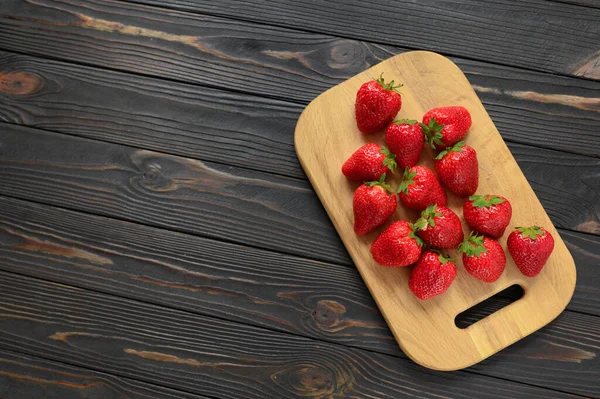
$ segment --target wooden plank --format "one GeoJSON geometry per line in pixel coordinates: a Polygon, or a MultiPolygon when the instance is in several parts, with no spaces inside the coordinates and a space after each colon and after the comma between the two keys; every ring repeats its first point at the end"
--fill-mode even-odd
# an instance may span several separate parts
{"type": "MultiPolygon", "coordinates": [[[[358,0],[339,0],[323,2],[316,0],[295,1],[291,0],[278,0],[266,2],[259,0],[227,0],[216,3],[202,0],[174,0],[169,2],[168,7],[244,20],[331,34],[351,38],[432,51],[491,62],[600,80],[600,68],[598,48],[598,38],[600,34],[600,10],[540,0],[527,0],[516,2],[508,0],[498,0],[484,4],[476,0],[441,1],[437,0],[391,2],[384,0],[374,0],[366,4],[358,0]]],[[[161,0],[133,0],[134,2],[165,6],[161,0]]]]}
{"type": "MultiPolygon", "coordinates": [[[[143,77],[9,53],[0,51],[0,93],[4,94],[0,103],[0,119],[7,122],[144,148],[194,158],[264,171],[305,179],[293,150],[293,130],[303,107],[292,103],[143,77]]],[[[600,99],[595,97],[595,91],[600,91],[600,83],[537,73],[461,60],[460,64],[474,86],[505,140],[600,157],[600,120],[596,117],[600,108],[600,99]]],[[[302,100],[311,100],[312,93],[302,100]]]]}
{"type": "Polygon", "coordinates": [[[302,108],[296,104],[270,99],[125,74],[0,52],[0,120],[34,127],[150,149],[300,178],[305,178],[293,151],[293,128],[302,108]]]}
{"type": "MultiPolygon", "coordinates": [[[[4,124],[0,128],[0,193],[11,196],[210,237],[338,263],[352,264],[312,189],[307,182],[272,175],[116,145],[4,124]]],[[[599,159],[539,149],[533,155],[529,147],[513,144],[510,148],[556,226],[569,229],[599,233],[600,194],[593,189],[598,176],[599,159]],[[581,178],[572,179],[575,174],[581,178]]]]}
{"type": "MultiPolygon", "coordinates": [[[[208,16],[200,16],[117,2],[97,1],[87,6],[73,0],[25,3],[13,0],[4,3],[0,28],[0,48],[83,63],[193,83],[205,84],[306,103],[325,90],[386,58],[403,51],[399,48],[282,28],[271,27],[208,16]]],[[[544,137],[529,127],[544,122],[544,115],[548,114],[554,126],[548,131],[584,131],[586,136],[592,134],[598,140],[593,129],[584,129],[596,115],[588,113],[587,121],[575,120],[571,125],[558,116],[586,110],[598,111],[598,82],[572,80],[505,67],[456,59],[459,66],[466,71],[471,82],[496,103],[516,102],[527,111],[520,122],[526,128],[513,136],[517,138],[526,134],[544,137]],[[508,84],[510,90],[506,90],[499,83],[508,84]],[[549,86],[554,81],[559,87],[549,86]]],[[[519,111],[515,106],[495,114],[508,118],[519,111]]],[[[514,131],[518,126],[507,121],[505,126],[499,125],[500,130],[514,131]]],[[[560,58],[547,51],[555,60],[560,58]]]]}
{"type": "Polygon", "coordinates": [[[597,1],[599,0],[547,0],[557,2],[568,4],[578,5],[586,7],[595,8],[600,8],[600,2],[597,1]]]}
{"type": "Polygon", "coordinates": [[[348,263],[347,255],[324,213],[318,200],[307,182],[241,169],[127,147],[9,125],[3,125],[0,134],[0,163],[0,181],[0,192],[9,195],[139,222],[245,244],[277,250],[288,253],[307,254],[314,250],[317,258],[348,263]],[[40,175],[30,168],[39,169],[40,175]]]}
{"type": "Polygon", "coordinates": [[[112,399],[133,398],[131,399],[166,398],[206,399],[206,397],[166,388],[112,375],[86,369],[0,349],[0,398],[21,399],[41,398],[46,399],[89,399],[93,398],[112,399]]]}
{"type": "MultiPolygon", "coordinates": [[[[187,311],[392,355],[404,357],[355,269],[343,267],[236,245],[228,244],[158,229],[0,197],[0,238],[0,269],[187,311]]],[[[542,385],[559,377],[570,381],[580,379],[580,373],[597,368],[598,359],[587,345],[574,344],[567,341],[563,331],[573,334],[570,321],[580,317],[569,313],[518,345],[509,348],[486,362],[506,378],[520,381],[522,368],[532,371],[524,378],[542,385]],[[541,366],[551,371],[541,379],[533,370],[541,366]]],[[[570,232],[566,244],[575,242],[578,249],[571,249],[578,264],[578,289],[568,309],[588,311],[597,315],[600,309],[598,305],[600,273],[596,267],[600,238],[570,232]]],[[[476,371],[487,375],[487,366],[480,366],[476,371]]],[[[587,330],[581,326],[583,337],[587,330]]]]}
{"type": "MultiPolygon", "coordinates": [[[[360,397],[397,398],[415,396],[430,398],[448,396],[455,398],[480,398],[483,391],[489,397],[514,398],[517,391],[519,398],[563,398],[572,396],[559,392],[465,372],[449,374],[427,371],[407,360],[322,342],[141,303],[7,273],[0,272],[0,295],[3,311],[0,317],[0,347],[33,355],[42,354],[45,358],[62,360],[78,366],[99,369],[122,376],[214,397],[275,398],[298,396],[327,397],[360,397]]],[[[589,386],[597,369],[579,374],[587,382],[575,390],[596,394],[589,386]]],[[[598,318],[592,318],[590,328],[597,326],[598,318]]],[[[590,347],[590,337],[583,342],[590,347]]]]}
{"type": "MultiPolygon", "coordinates": [[[[454,63],[439,54],[423,51],[414,51],[393,57],[325,92],[307,106],[300,117],[295,132],[295,145],[301,163],[338,233],[403,351],[417,363],[432,369],[446,371],[462,369],[474,365],[550,323],[565,309],[575,290],[576,270],[574,261],[547,214],[465,76],[454,63]],[[479,162],[479,185],[476,193],[500,193],[511,200],[513,217],[508,225],[508,232],[519,226],[543,225],[554,237],[554,249],[542,272],[534,279],[524,277],[509,255],[504,272],[492,283],[484,282],[469,275],[464,268],[459,266],[455,281],[444,295],[425,301],[420,300],[408,289],[410,269],[383,267],[376,262],[371,252],[373,243],[384,227],[363,236],[356,235],[354,227],[353,198],[357,185],[349,183],[338,167],[358,148],[376,139],[363,135],[356,126],[355,111],[355,94],[371,76],[396,76],[407,85],[403,89],[403,105],[398,115],[398,119],[409,119],[436,107],[453,104],[465,107],[471,115],[472,125],[465,139],[466,143],[475,149],[479,162]],[[527,292],[522,299],[465,329],[456,328],[455,316],[512,285],[519,285],[527,292]]],[[[414,220],[418,213],[400,205],[395,210],[392,220],[414,220]]],[[[465,199],[448,192],[448,206],[461,217],[465,199]]],[[[427,149],[420,157],[419,164],[433,169],[435,154],[427,149]]],[[[388,177],[388,183],[397,188],[403,178],[398,174],[388,177]]],[[[508,233],[498,240],[505,249],[508,233]]],[[[456,250],[448,250],[452,258],[460,256],[456,250]]],[[[469,231],[463,219],[462,230],[469,231]]],[[[377,142],[385,144],[384,137],[377,142]]]]}

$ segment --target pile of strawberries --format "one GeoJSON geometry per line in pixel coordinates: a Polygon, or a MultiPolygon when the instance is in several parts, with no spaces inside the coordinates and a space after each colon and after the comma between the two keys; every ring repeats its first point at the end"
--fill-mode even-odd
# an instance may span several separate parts
{"type": "MultiPolygon", "coordinates": [[[[359,130],[367,136],[384,130],[387,148],[375,143],[368,143],[358,149],[343,163],[342,172],[348,179],[365,182],[355,190],[353,201],[354,229],[357,235],[368,234],[386,223],[396,211],[399,199],[403,206],[422,212],[415,222],[400,220],[392,222],[372,243],[371,252],[375,262],[388,267],[405,267],[415,264],[409,279],[409,288],[419,298],[423,300],[439,295],[446,291],[455,279],[457,271],[454,260],[439,251],[458,248],[466,271],[471,275],[485,282],[495,282],[504,272],[506,261],[504,250],[497,240],[502,236],[511,219],[512,207],[507,199],[498,195],[476,195],[479,179],[477,153],[463,141],[472,123],[470,113],[463,106],[451,106],[435,108],[424,114],[421,124],[415,120],[394,120],[402,105],[401,95],[393,81],[386,83],[381,75],[378,80],[372,80],[363,84],[358,91],[355,106],[356,120],[359,130]],[[463,206],[463,217],[472,231],[465,239],[459,216],[447,206],[447,196],[443,186],[458,197],[468,197],[463,206]],[[427,167],[416,165],[426,144],[439,151],[435,159],[435,173],[427,167]],[[386,177],[397,168],[403,170],[402,180],[396,190],[386,183],[386,177]]],[[[554,242],[549,232],[538,226],[518,228],[508,236],[507,247],[517,266],[524,275],[531,277],[539,274],[553,250],[554,242]]]]}

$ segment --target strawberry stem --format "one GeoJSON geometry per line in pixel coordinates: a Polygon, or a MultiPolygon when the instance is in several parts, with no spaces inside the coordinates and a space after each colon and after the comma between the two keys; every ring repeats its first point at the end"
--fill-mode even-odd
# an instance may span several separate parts
{"type": "Polygon", "coordinates": [[[395,81],[393,79],[389,84],[385,83],[385,79],[383,77],[383,71],[380,76],[376,81],[382,86],[384,90],[388,90],[393,91],[399,94],[401,94],[397,89],[403,86],[404,85],[400,83],[397,85],[395,85],[395,81]]]}
{"type": "Polygon", "coordinates": [[[390,171],[394,172],[397,166],[397,163],[395,159],[396,155],[390,152],[388,148],[384,146],[381,146],[380,154],[381,153],[387,157],[383,160],[382,165],[387,166],[390,171]]]}
{"type": "Polygon", "coordinates": [[[369,187],[375,187],[377,186],[382,188],[386,191],[388,195],[392,195],[393,193],[391,186],[385,183],[386,175],[385,173],[381,175],[379,180],[377,181],[371,181],[365,182],[363,183],[369,187]]]}
{"type": "Polygon", "coordinates": [[[426,223],[426,225],[422,228],[424,228],[428,225],[432,227],[436,226],[435,225],[435,217],[443,216],[442,213],[437,212],[437,204],[434,204],[429,206],[421,212],[421,219],[423,219],[426,223]]]}
{"type": "Polygon", "coordinates": [[[419,246],[423,246],[424,244],[423,240],[415,233],[420,229],[415,225],[417,224],[410,223],[411,231],[409,234],[409,237],[415,239],[415,240],[419,246]]]}
{"type": "Polygon", "coordinates": [[[475,256],[478,258],[480,257],[482,253],[487,253],[487,249],[483,246],[484,240],[484,236],[471,232],[465,241],[462,242],[458,247],[458,252],[466,254],[468,257],[475,256]]]}
{"type": "Polygon", "coordinates": [[[446,155],[451,152],[463,152],[463,148],[465,144],[465,142],[464,141],[460,141],[453,146],[445,149],[438,154],[435,158],[437,160],[441,159],[446,155]]]}
{"type": "Polygon", "coordinates": [[[520,232],[521,232],[522,238],[526,238],[527,237],[533,241],[535,241],[539,235],[544,237],[545,233],[539,226],[535,225],[534,226],[526,227],[517,227],[516,230],[520,232]]]}
{"type": "Polygon", "coordinates": [[[424,133],[426,138],[426,142],[430,144],[433,149],[436,149],[436,144],[442,146],[444,145],[441,140],[443,137],[442,131],[445,125],[437,123],[434,117],[432,117],[427,125],[423,123],[419,123],[424,133]]]}
{"type": "Polygon", "coordinates": [[[417,173],[413,171],[411,173],[411,169],[407,167],[404,172],[402,180],[399,185],[396,191],[396,193],[400,193],[401,192],[407,195],[408,195],[408,192],[409,186],[415,184],[415,183],[413,179],[416,175],[417,173]]]}
{"type": "Polygon", "coordinates": [[[396,120],[392,123],[394,123],[397,125],[405,124],[409,125],[413,125],[419,122],[417,120],[407,119],[402,119],[400,120],[396,120]]]}
{"type": "Polygon", "coordinates": [[[474,195],[469,197],[469,200],[473,201],[473,206],[480,208],[484,207],[489,208],[493,205],[497,205],[505,202],[505,199],[501,198],[497,196],[487,194],[489,195],[474,195]]]}

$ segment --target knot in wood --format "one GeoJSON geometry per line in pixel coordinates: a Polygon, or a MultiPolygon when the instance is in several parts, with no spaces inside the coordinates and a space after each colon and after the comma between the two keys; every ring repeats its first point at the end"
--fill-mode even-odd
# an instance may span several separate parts
{"type": "Polygon", "coordinates": [[[42,78],[34,74],[22,72],[17,72],[13,73],[0,73],[0,93],[3,93],[13,95],[29,95],[34,94],[40,91],[44,85],[42,78]]]}
{"type": "Polygon", "coordinates": [[[339,40],[335,42],[330,51],[330,59],[329,66],[336,69],[344,69],[352,67],[355,64],[363,64],[365,57],[365,50],[361,44],[361,43],[351,40],[339,40]]]}
{"type": "Polygon", "coordinates": [[[316,305],[312,313],[313,318],[319,327],[325,330],[329,330],[339,325],[342,321],[343,314],[346,312],[346,308],[338,302],[329,300],[320,300],[316,305]]]}
{"type": "Polygon", "coordinates": [[[323,397],[327,395],[331,395],[335,389],[336,383],[335,376],[333,372],[321,366],[313,364],[296,364],[282,370],[272,376],[272,380],[277,384],[289,391],[295,396],[302,397],[323,397]]]}

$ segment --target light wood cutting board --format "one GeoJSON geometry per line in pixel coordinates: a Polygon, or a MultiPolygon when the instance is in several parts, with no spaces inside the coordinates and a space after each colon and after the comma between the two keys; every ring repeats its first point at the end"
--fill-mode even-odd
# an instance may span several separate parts
{"type": "MultiPolygon", "coordinates": [[[[395,56],[325,92],[307,106],[296,125],[295,146],[301,164],[399,344],[406,354],[416,362],[428,368],[448,371],[468,367],[488,357],[549,323],[563,311],[573,294],[576,278],[576,272],[573,259],[464,74],[447,58],[431,52],[417,51],[395,56]],[[355,95],[361,84],[383,73],[387,81],[402,82],[402,108],[397,117],[420,120],[427,110],[439,106],[462,105],[471,112],[473,123],[465,141],[477,151],[480,167],[480,181],[477,193],[503,195],[509,199],[513,208],[512,221],[500,242],[508,256],[506,270],[497,282],[490,284],[479,281],[466,273],[461,260],[453,250],[449,252],[457,262],[458,273],[455,282],[444,295],[420,302],[408,289],[409,268],[386,268],[375,263],[370,254],[370,245],[386,225],[361,238],[353,232],[352,195],[359,183],[348,181],[341,173],[341,165],[359,146],[372,141],[384,144],[384,133],[366,136],[357,130],[354,114],[355,95]],[[506,238],[515,226],[527,226],[535,224],[546,227],[555,238],[555,248],[543,271],[536,278],[527,278],[519,272],[506,248],[506,238]],[[522,285],[525,295],[520,299],[463,330],[454,325],[456,315],[514,284],[522,285]]],[[[416,220],[418,214],[400,206],[392,220],[405,219],[416,220]]],[[[462,219],[462,199],[448,193],[449,205],[462,219]]],[[[425,149],[419,163],[433,168],[433,150],[425,149]]],[[[401,171],[387,181],[397,187],[401,171]]],[[[465,236],[470,231],[463,220],[465,236]]]]}

